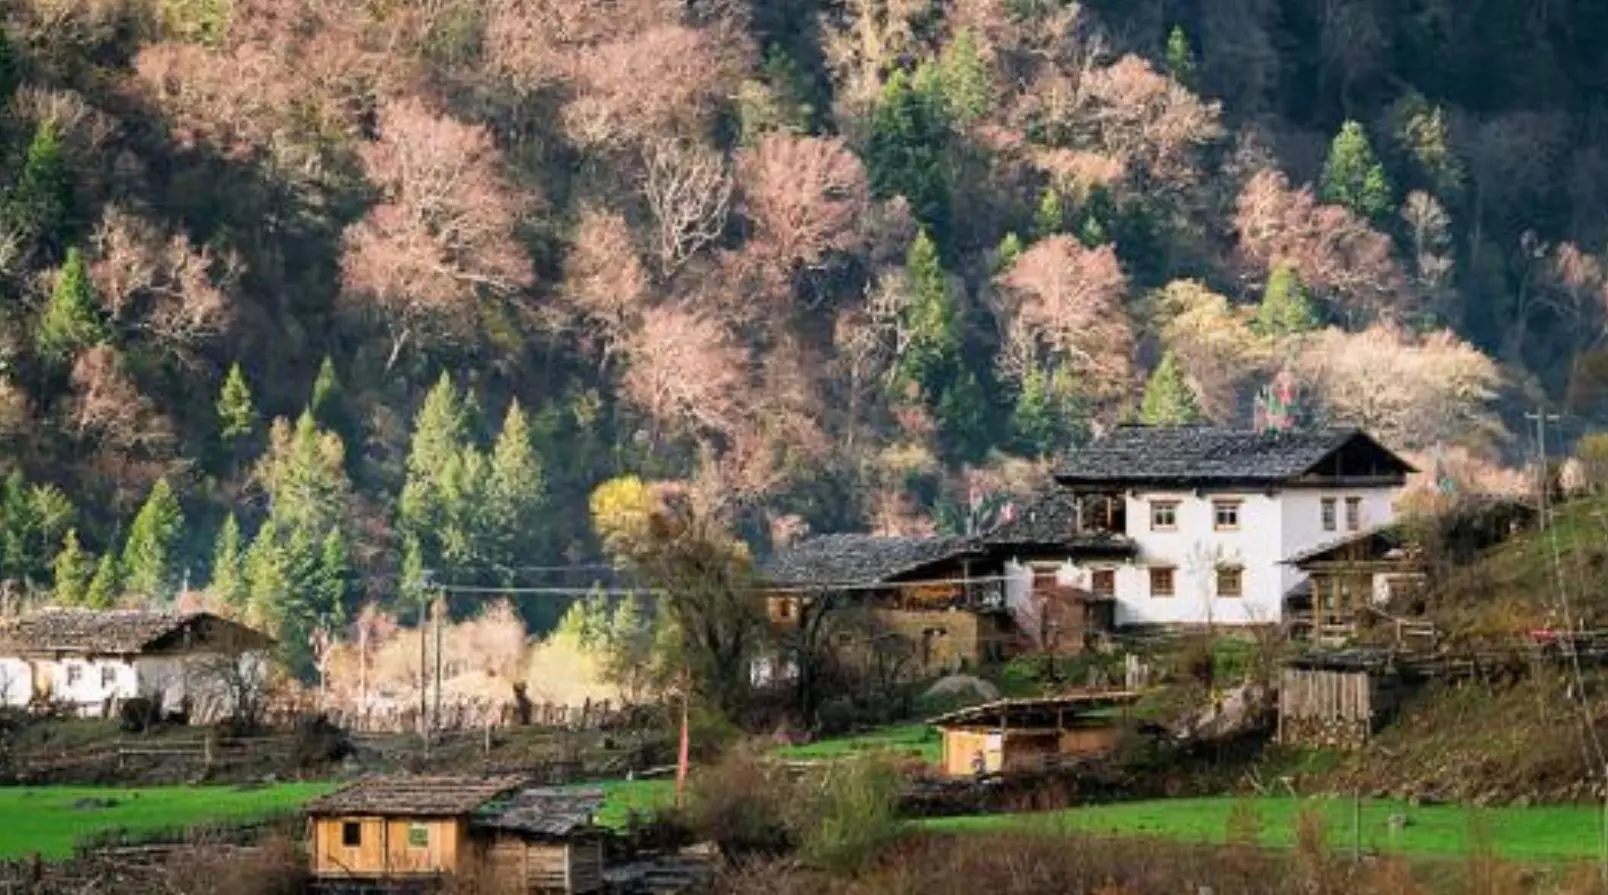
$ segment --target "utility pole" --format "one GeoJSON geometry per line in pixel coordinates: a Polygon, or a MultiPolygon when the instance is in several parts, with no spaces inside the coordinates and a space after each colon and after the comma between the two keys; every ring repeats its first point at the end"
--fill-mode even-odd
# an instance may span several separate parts
{"type": "Polygon", "coordinates": [[[1536,423],[1537,450],[1539,455],[1538,470],[1538,493],[1540,526],[1543,531],[1548,527],[1548,495],[1550,480],[1549,458],[1546,445],[1546,428],[1549,423],[1556,424],[1562,419],[1558,414],[1547,414],[1544,405],[1538,405],[1536,413],[1526,413],[1525,418],[1536,423]]]}
{"type": "Polygon", "coordinates": [[[435,604],[434,619],[435,658],[435,693],[434,720],[432,726],[432,730],[440,728],[442,715],[443,651],[443,619],[446,609],[444,597],[438,594],[435,604]]]}

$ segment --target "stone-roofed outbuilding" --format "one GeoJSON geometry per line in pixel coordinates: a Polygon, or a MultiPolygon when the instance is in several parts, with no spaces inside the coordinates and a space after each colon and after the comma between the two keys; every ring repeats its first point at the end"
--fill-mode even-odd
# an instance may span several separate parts
{"type": "Polygon", "coordinates": [[[761,566],[765,580],[774,587],[849,587],[892,583],[948,561],[984,556],[982,546],[973,539],[954,537],[887,537],[868,534],[830,534],[812,537],[776,553],[761,566]]]}

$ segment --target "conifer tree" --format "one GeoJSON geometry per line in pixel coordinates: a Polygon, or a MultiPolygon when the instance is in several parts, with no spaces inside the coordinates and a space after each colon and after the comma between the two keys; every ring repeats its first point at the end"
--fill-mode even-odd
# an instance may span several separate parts
{"type": "Polygon", "coordinates": [[[346,616],[346,606],[350,583],[350,560],[344,536],[339,528],[331,528],[324,538],[320,547],[316,587],[312,591],[317,600],[319,611],[335,624],[341,624],[346,616]]]}
{"type": "Polygon", "coordinates": [[[935,99],[928,91],[918,91],[910,76],[901,70],[895,72],[886,83],[872,116],[865,159],[873,192],[880,199],[904,196],[917,220],[940,242],[947,240],[949,223],[949,190],[943,169],[942,154],[947,142],[947,124],[935,99]]]}
{"type": "Polygon", "coordinates": [[[428,598],[425,578],[423,553],[418,539],[412,536],[406,536],[400,573],[399,592],[399,606],[405,609],[421,607],[428,598]]]}
{"type": "Polygon", "coordinates": [[[227,442],[235,440],[249,434],[256,425],[256,414],[250,389],[240,366],[237,361],[230,368],[216,403],[221,438],[227,442]]]}
{"type": "Polygon", "coordinates": [[[0,103],[7,101],[14,92],[18,84],[18,64],[14,49],[4,29],[0,27],[0,103]]]}
{"type": "Polygon", "coordinates": [[[1297,272],[1290,264],[1279,264],[1273,270],[1265,287],[1263,297],[1252,324],[1255,331],[1264,336],[1279,338],[1315,330],[1320,322],[1297,272]]]}
{"type": "Polygon", "coordinates": [[[215,597],[236,608],[245,608],[246,598],[241,535],[237,518],[232,511],[226,518],[215,541],[209,590],[215,597]]]}
{"type": "Polygon", "coordinates": [[[1378,220],[1389,214],[1393,206],[1391,188],[1385,171],[1375,154],[1361,124],[1348,119],[1331,144],[1320,178],[1320,196],[1324,202],[1343,206],[1368,219],[1378,220]]]}
{"type": "Polygon", "coordinates": [[[919,384],[933,401],[939,399],[951,376],[958,370],[961,346],[953,297],[934,242],[923,230],[907,252],[906,271],[911,293],[910,305],[905,309],[905,323],[908,336],[904,352],[897,363],[902,380],[919,384]]]}
{"type": "Polygon", "coordinates": [[[1011,422],[1014,450],[1029,456],[1045,456],[1061,452],[1082,441],[1086,433],[1086,413],[1069,371],[1059,367],[1049,374],[1033,366],[1024,376],[1012,415],[1011,422]]]}
{"type": "Polygon", "coordinates": [[[64,235],[73,199],[72,186],[59,127],[53,119],[48,117],[40,122],[28,150],[22,169],[0,208],[0,229],[29,241],[37,241],[54,247],[64,235]]]}
{"type": "Polygon", "coordinates": [[[183,523],[183,515],[177,499],[166,479],[161,477],[154,485],[146,501],[132,523],[123,553],[121,573],[124,585],[130,591],[144,597],[165,599],[171,596],[172,587],[171,574],[172,551],[183,523]]]}
{"type": "Polygon", "coordinates": [[[426,397],[417,416],[406,463],[405,479],[400,499],[400,524],[404,533],[417,539],[421,550],[433,562],[445,553],[445,542],[450,538],[449,523],[453,517],[461,515],[461,508],[452,505],[455,492],[460,492],[466,483],[463,455],[468,447],[467,409],[448,375],[444,373],[426,397]]]}
{"type": "Polygon", "coordinates": [[[51,363],[62,364],[70,360],[79,352],[105,339],[107,334],[101,321],[97,297],[81,252],[76,248],[70,248],[58,275],[47,306],[40,319],[36,332],[36,345],[41,356],[51,363]]]}
{"type": "Polygon", "coordinates": [[[0,494],[0,563],[5,578],[21,582],[28,577],[33,564],[30,546],[36,539],[38,526],[25,477],[21,471],[15,469],[7,476],[0,494]]]}
{"type": "Polygon", "coordinates": [[[510,403],[490,460],[488,497],[489,503],[488,515],[497,561],[510,566],[537,541],[545,487],[543,468],[525,415],[518,401],[510,403]]]}
{"type": "Polygon", "coordinates": [[[1021,240],[1015,232],[1008,232],[1001,241],[995,252],[994,273],[1000,274],[1010,270],[1023,252],[1023,246],[1021,240]]]}
{"type": "Polygon", "coordinates": [[[90,609],[108,609],[114,607],[122,591],[118,563],[115,550],[109,545],[107,550],[102,554],[85,595],[85,603],[90,609]]]}
{"type": "Polygon", "coordinates": [[[970,29],[962,29],[941,52],[938,63],[938,70],[944,102],[944,109],[950,121],[963,128],[981,119],[991,111],[994,99],[991,72],[978,44],[976,36],[970,29]]]}
{"type": "Polygon", "coordinates": [[[1167,71],[1179,84],[1191,90],[1198,90],[1197,74],[1195,56],[1188,37],[1182,25],[1175,25],[1169,34],[1165,54],[1167,71]]]}
{"type": "Polygon", "coordinates": [[[1042,192],[1035,216],[1034,232],[1035,238],[1042,239],[1064,232],[1065,212],[1059,191],[1051,187],[1042,192]]]}
{"type": "Polygon", "coordinates": [[[345,472],[345,448],[339,436],[319,428],[307,410],[298,417],[293,429],[285,418],[275,420],[271,433],[268,453],[259,464],[257,475],[269,495],[270,513],[284,536],[303,528],[316,538],[331,526],[343,523],[350,494],[350,483],[345,472]]]}
{"type": "Polygon", "coordinates": [[[332,403],[338,399],[339,382],[332,358],[326,354],[322,361],[314,383],[309,408],[314,416],[327,423],[332,422],[323,416],[327,409],[332,409],[332,403]]]}
{"type": "Polygon", "coordinates": [[[242,576],[246,594],[247,618],[250,623],[269,631],[278,632],[284,617],[284,601],[288,586],[288,569],[275,522],[270,516],[259,529],[242,561],[242,576]]]}
{"type": "Polygon", "coordinates": [[[69,529],[63,539],[62,546],[53,563],[54,579],[53,600],[58,604],[68,606],[80,606],[88,603],[89,587],[96,570],[92,559],[81,547],[76,529],[69,529]]]}
{"type": "Polygon", "coordinates": [[[1152,426],[1180,426],[1201,422],[1202,415],[1182,368],[1174,353],[1169,350],[1163,356],[1146,386],[1140,409],[1140,422],[1152,426]]]}

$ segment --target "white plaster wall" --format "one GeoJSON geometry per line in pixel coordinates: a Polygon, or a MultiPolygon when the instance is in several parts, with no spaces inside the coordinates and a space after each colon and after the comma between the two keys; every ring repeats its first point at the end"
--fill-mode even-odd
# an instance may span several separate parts
{"type": "Polygon", "coordinates": [[[1139,549],[1133,565],[1118,569],[1116,622],[1120,625],[1195,623],[1247,624],[1277,621],[1279,581],[1275,568],[1279,557],[1281,516],[1279,501],[1263,492],[1225,491],[1198,495],[1193,491],[1138,491],[1126,496],[1127,530],[1139,549]],[[1243,569],[1243,596],[1223,598],[1215,594],[1217,566],[1238,565],[1243,569]],[[1236,530],[1215,531],[1213,515],[1213,499],[1228,499],[1240,501],[1239,525],[1236,530]],[[1174,596],[1153,598],[1150,591],[1150,568],[1162,566],[1174,567],[1174,596]],[[1175,530],[1152,531],[1151,503],[1174,500],[1177,504],[1175,530]]]}
{"type": "Polygon", "coordinates": [[[108,699],[123,699],[133,695],[137,686],[134,666],[121,658],[107,657],[94,658],[69,656],[56,660],[39,660],[36,665],[39,675],[49,681],[50,698],[54,701],[75,704],[82,715],[95,716],[100,714],[108,699]],[[76,682],[71,681],[74,669],[78,670],[76,682]]]}
{"type": "MultiPolygon", "coordinates": [[[[1292,489],[1282,492],[1283,518],[1281,558],[1286,558],[1306,550],[1334,542],[1356,533],[1388,523],[1394,519],[1394,503],[1400,489],[1385,487],[1374,488],[1292,489]],[[1322,501],[1325,497],[1336,499],[1336,531],[1325,531],[1322,526],[1322,501]],[[1362,502],[1358,529],[1347,528],[1345,505],[1347,497],[1360,497],[1362,502]]],[[[1280,570],[1284,593],[1307,577],[1292,566],[1282,566],[1280,570]]]]}
{"type": "Polygon", "coordinates": [[[19,658],[7,657],[0,659],[0,704],[15,707],[27,706],[32,696],[33,690],[31,670],[27,662],[19,658]]]}

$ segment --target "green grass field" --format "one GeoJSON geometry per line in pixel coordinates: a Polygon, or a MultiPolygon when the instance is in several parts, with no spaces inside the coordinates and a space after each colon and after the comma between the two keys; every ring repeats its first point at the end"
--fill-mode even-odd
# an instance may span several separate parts
{"type": "Polygon", "coordinates": [[[584,785],[585,788],[601,789],[605,795],[605,801],[593,820],[600,826],[618,830],[626,828],[630,815],[634,810],[640,819],[645,820],[658,810],[674,805],[674,779],[616,780],[584,785]]]}
{"type": "MultiPolygon", "coordinates": [[[[1412,807],[1400,802],[1363,800],[1360,843],[1365,851],[1448,857],[1467,855],[1475,844],[1487,845],[1500,857],[1524,861],[1546,861],[1597,857],[1603,849],[1602,808],[1590,806],[1550,806],[1519,808],[1473,809],[1457,806],[1412,807]],[[1394,814],[1406,815],[1409,824],[1393,833],[1387,820],[1394,814]]],[[[1155,837],[1194,842],[1224,842],[1235,798],[1204,798],[1148,801],[1087,807],[1049,813],[942,818],[920,822],[926,830],[960,833],[987,832],[1051,835],[1078,833],[1102,835],[1155,837]]],[[[1326,820],[1330,844],[1348,850],[1354,841],[1353,805],[1350,799],[1259,798],[1247,802],[1255,811],[1262,846],[1287,847],[1294,843],[1297,817],[1304,808],[1317,810],[1326,820]]]]}
{"type": "Polygon", "coordinates": [[[826,739],[810,744],[779,747],[773,754],[788,760],[826,760],[875,753],[890,753],[902,756],[916,757],[935,765],[940,759],[941,743],[938,731],[923,724],[908,724],[875,729],[858,735],[826,739]]]}
{"type": "Polygon", "coordinates": [[[37,853],[51,859],[70,856],[77,841],[116,829],[134,837],[209,823],[252,820],[299,809],[303,803],[331,789],[330,784],[286,784],[247,790],[224,786],[206,787],[161,787],[130,789],[91,787],[0,788],[0,858],[12,858],[37,853]]]}

